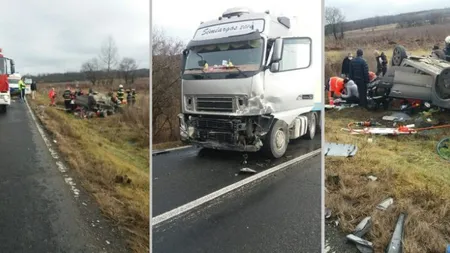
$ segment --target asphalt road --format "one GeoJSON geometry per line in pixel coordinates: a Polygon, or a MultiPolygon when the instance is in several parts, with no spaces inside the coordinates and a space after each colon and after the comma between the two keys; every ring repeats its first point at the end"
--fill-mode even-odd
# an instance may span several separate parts
{"type": "Polygon", "coordinates": [[[55,160],[50,154],[25,104],[17,102],[9,106],[7,114],[0,114],[0,229],[0,238],[1,252],[28,252],[32,253],[69,252],[125,252],[121,244],[110,234],[113,229],[108,226],[100,216],[98,211],[93,202],[82,192],[83,196],[76,200],[73,192],[58,169],[55,160]]]}
{"type": "MultiPolygon", "coordinates": [[[[184,252],[259,252],[321,252],[321,156],[318,155],[279,172],[241,191],[237,191],[229,196],[214,201],[209,205],[180,218],[153,228],[153,253],[184,252]]],[[[233,152],[210,152],[198,155],[198,150],[191,148],[153,157],[153,210],[154,216],[217,190],[242,179],[249,175],[238,175],[239,169],[245,166],[261,171],[298,156],[320,148],[320,135],[313,141],[300,140],[292,142],[285,158],[274,161],[266,161],[258,154],[249,153],[248,164],[242,165],[242,154],[233,152]]]]}
{"type": "Polygon", "coordinates": [[[320,134],[315,139],[311,141],[299,139],[290,142],[285,157],[271,161],[266,159],[259,153],[248,153],[247,163],[243,164],[244,160],[243,153],[200,149],[192,147],[154,156],[152,162],[153,165],[152,170],[152,189],[153,193],[152,198],[152,215],[153,217],[182,205],[220,189],[245,178],[250,174],[240,174],[239,170],[246,167],[256,170],[257,173],[299,156],[320,148],[321,144],[320,134]]]}

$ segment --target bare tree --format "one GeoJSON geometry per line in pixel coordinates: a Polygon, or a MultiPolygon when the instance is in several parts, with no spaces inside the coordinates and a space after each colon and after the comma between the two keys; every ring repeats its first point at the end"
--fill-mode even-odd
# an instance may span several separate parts
{"type": "Polygon", "coordinates": [[[180,87],[181,53],[184,47],[183,42],[166,37],[162,30],[155,28],[152,31],[152,83],[152,117],[153,133],[154,142],[163,141],[176,140],[179,133],[176,123],[178,122],[177,115],[180,109],[180,103],[181,91],[180,87]]]}
{"type": "Polygon", "coordinates": [[[136,61],[132,58],[126,57],[124,57],[121,61],[119,65],[119,73],[121,77],[122,78],[123,78],[126,84],[130,83],[134,83],[135,74],[138,66],[137,65],[136,61]]]}
{"type": "Polygon", "coordinates": [[[325,18],[326,24],[331,30],[336,40],[343,38],[344,33],[343,28],[343,22],[345,21],[345,17],[342,12],[338,8],[334,7],[326,7],[325,10],[325,18]],[[340,28],[341,34],[338,38],[338,34],[340,28]]]}
{"type": "Polygon", "coordinates": [[[97,58],[92,58],[92,59],[82,64],[81,69],[81,71],[92,84],[93,85],[95,85],[99,79],[99,74],[100,70],[99,63],[97,58]]]}
{"type": "Polygon", "coordinates": [[[104,42],[102,46],[99,58],[104,65],[105,70],[106,74],[106,78],[109,83],[112,84],[114,77],[112,73],[113,69],[116,67],[118,60],[118,50],[114,39],[112,36],[108,36],[106,40],[104,42]]]}

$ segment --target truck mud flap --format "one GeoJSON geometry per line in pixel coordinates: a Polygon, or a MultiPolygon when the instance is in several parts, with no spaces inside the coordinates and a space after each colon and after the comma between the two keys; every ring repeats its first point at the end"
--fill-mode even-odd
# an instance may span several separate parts
{"type": "Polygon", "coordinates": [[[358,149],[356,145],[347,144],[331,143],[326,143],[325,146],[325,156],[333,156],[348,157],[352,157],[357,153],[358,149]]]}

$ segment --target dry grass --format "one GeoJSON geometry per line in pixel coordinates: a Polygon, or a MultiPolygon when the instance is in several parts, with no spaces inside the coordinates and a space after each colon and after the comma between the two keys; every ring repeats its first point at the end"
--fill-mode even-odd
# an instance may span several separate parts
{"type": "Polygon", "coordinates": [[[57,87],[58,99],[61,99],[63,86],[54,84],[50,85],[40,84],[36,101],[29,100],[34,110],[41,121],[57,141],[60,150],[69,166],[79,173],[83,187],[91,193],[97,201],[103,213],[112,220],[122,229],[127,232],[130,247],[136,252],[148,252],[149,235],[149,105],[148,82],[147,89],[138,89],[137,108],[133,109],[125,109],[124,114],[118,114],[105,118],[96,118],[88,120],[82,120],[55,108],[48,107],[47,93],[50,86],[57,87]],[[131,183],[124,183],[119,180],[125,177],[131,178],[131,183]]]}
{"type": "Polygon", "coordinates": [[[347,110],[327,112],[325,125],[326,140],[330,142],[337,142],[357,145],[359,149],[355,157],[349,158],[326,157],[326,185],[328,192],[326,196],[326,205],[331,208],[339,219],[341,228],[346,232],[351,232],[360,221],[366,216],[372,216],[374,225],[367,238],[375,244],[375,252],[381,252],[388,245],[396,221],[400,212],[406,212],[408,216],[405,225],[405,252],[443,252],[446,245],[450,240],[450,179],[449,162],[439,158],[436,152],[436,145],[440,138],[450,135],[450,130],[427,136],[401,136],[393,138],[374,135],[372,144],[367,141],[368,136],[352,135],[339,129],[346,127],[349,122],[381,117],[382,113],[371,113],[361,109],[347,109],[347,110]],[[394,205],[386,211],[375,210],[376,205],[387,197],[394,197],[394,205]],[[367,179],[368,174],[378,177],[378,181],[372,182],[367,179]],[[330,179],[335,176],[339,176],[339,182],[330,179]]]}
{"type": "Polygon", "coordinates": [[[401,44],[412,50],[426,48],[430,51],[433,44],[439,43],[442,47],[445,38],[450,32],[450,26],[447,24],[440,24],[438,25],[427,25],[418,27],[402,28],[396,28],[393,26],[374,27],[372,32],[372,28],[367,28],[363,30],[346,31],[344,40],[336,41],[330,37],[326,38],[326,50],[345,50],[362,47],[363,48],[376,48],[384,50],[392,48],[395,43],[401,44]]]}

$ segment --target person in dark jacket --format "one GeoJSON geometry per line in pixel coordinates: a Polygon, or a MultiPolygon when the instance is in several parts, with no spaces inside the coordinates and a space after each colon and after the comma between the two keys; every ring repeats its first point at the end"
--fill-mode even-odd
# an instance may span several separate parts
{"type": "Polygon", "coordinates": [[[342,63],[341,73],[341,77],[347,77],[349,73],[349,71],[350,63],[353,58],[352,52],[351,54],[350,52],[346,58],[345,57],[342,63]]]}
{"type": "Polygon", "coordinates": [[[359,98],[360,96],[360,101],[359,105],[365,108],[367,108],[367,85],[369,82],[369,69],[366,61],[362,58],[363,54],[363,50],[359,49],[357,51],[357,57],[350,62],[349,78],[355,82],[358,88],[359,98]]]}
{"type": "MultiPolygon", "coordinates": [[[[381,62],[382,72],[381,72],[383,76],[386,74],[387,70],[388,61],[386,56],[384,52],[381,52],[380,58],[381,56],[381,62]]],[[[379,76],[378,74],[377,76],[379,76]]]]}
{"type": "Polygon", "coordinates": [[[443,50],[445,54],[445,59],[446,61],[450,61],[450,36],[447,36],[445,39],[445,48],[443,50]]]}
{"type": "Polygon", "coordinates": [[[445,54],[443,50],[439,48],[439,45],[435,45],[432,50],[431,55],[431,57],[443,60],[446,60],[446,58],[445,54]]]}
{"type": "Polygon", "coordinates": [[[33,80],[30,86],[32,99],[34,100],[35,98],[35,94],[37,89],[37,85],[36,81],[33,80]]]}

